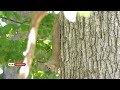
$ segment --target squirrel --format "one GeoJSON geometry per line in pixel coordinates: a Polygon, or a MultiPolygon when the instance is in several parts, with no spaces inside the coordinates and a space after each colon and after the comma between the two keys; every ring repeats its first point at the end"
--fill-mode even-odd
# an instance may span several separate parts
{"type": "Polygon", "coordinates": [[[52,37],[52,54],[50,58],[47,62],[43,63],[38,62],[38,65],[40,69],[44,71],[45,69],[45,71],[49,71],[57,73],[60,66],[60,16],[61,15],[57,14],[53,25],[55,26],[53,26],[52,37]],[[46,68],[47,66],[47,70],[46,68]]]}
{"type": "Polygon", "coordinates": [[[30,27],[30,32],[28,38],[27,48],[25,52],[23,52],[23,54],[25,57],[23,63],[26,63],[26,66],[22,66],[19,71],[18,79],[26,79],[28,77],[30,69],[32,63],[34,58],[34,54],[36,42],[38,30],[39,25],[43,18],[48,14],[47,11],[35,11],[34,13],[30,27]]]}
{"type": "Polygon", "coordinates": [[[53,28],[52,37],[52,55],[48,61],[48,62],[45,63],[45,64],[48,68],[49,70],[53,72],[57,72],[57,71],[60,66],[60,17],[59,13],[56,17],[53,28]]]}
{"type": "MultiPolygon", "coordinates": [[[[25,52],[23,52],[23,54],[25,57],[23,62],[26,63],[26,66],[23,66],[20,68],[18,78],[21,79],[26,79],[28,77],[30,69],[30,67],[34,58],[34,53],[36,41],[38,30],[39,25],[43,18],[48,14],[47,11],[35,11],[34,13],[30,27],[31,27],[29,36],[28,37],[28,41],[27,48],[25,52]]],[[[48,61],[42,64],[39,65],[44,66],[46,67],[44,68],[48,67],[46,68],[50,70],[48,71],[56,72],[58,69],[60,65],[60,26],[59,22],[60,20],[60,16],[59,13],[56,17],[55,22],[53,27],[52,40],[53,38],[52,48],[53,46],[52,51],[52,55],[48,61]]]]}

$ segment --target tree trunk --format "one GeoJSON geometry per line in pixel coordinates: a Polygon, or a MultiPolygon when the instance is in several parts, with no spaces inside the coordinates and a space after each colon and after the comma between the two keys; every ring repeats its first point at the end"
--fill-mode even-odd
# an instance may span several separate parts
{"type": "Polygon", "coordinates": [[[120,31],[119,33],[120,25],[120,12],[118,11],[95,11],[91,17],[90,18],[78,17],[75,23],[71,23],[63,17],[62,16],[61,25],[61,78],[64,79],[119,79],[120,77],[120,70],[119,72],[120,66],[120,31]]]}

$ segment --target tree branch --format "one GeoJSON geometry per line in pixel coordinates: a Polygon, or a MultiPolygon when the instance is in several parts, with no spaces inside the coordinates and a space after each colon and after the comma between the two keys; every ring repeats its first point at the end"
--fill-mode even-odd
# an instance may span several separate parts
{"type": "Polygon", "coordinates": [[[23,22],[16,21],[12,19],[9,19],[5,17],[0,17],[3,19],[14,22],[14,23],[23,24],[23,22]]]}

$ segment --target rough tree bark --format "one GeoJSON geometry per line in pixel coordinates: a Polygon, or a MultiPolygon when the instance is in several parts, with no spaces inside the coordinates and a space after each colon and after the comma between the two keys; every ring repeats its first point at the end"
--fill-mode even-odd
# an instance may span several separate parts
{"type": "Polygon", "coordinates": [[[61,65],[61,78],[64,79],[119,79],[120,77],[120,16],[120,12],[118,11],[95,11],[91,17],[89,18],[79,17],[75,23],[71,23],[64,18],[66,17],[62,17],[61,24],[61,60],[62,58],[61,65]]]}

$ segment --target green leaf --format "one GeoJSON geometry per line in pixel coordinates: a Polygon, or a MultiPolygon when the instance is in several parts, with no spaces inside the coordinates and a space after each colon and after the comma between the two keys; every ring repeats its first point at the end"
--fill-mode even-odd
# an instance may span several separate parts
{"type": "Polygon", "coordinates": [[[7,33],[11,31],[16,32],[14,31],[18,30],[18,26],[14,24],[8,24],[2,28],[2,29],[7,33]]]}
{"type": "Polygon", "coordinates": [[[4,16],[3,11],[0,11],[0,17],[4,16]]]}
{"type": "Polygon", "coordinates": [[[8,19],[11,19],[13,16],[13,11],[3,11],[4,16],[8,19]]]}
{"type": "Polygon", "coordinates": [[[28,31],[30,27],[31,26],[24,24],[22,24],[19,26],[22,31],[28,31]]]}
{"type": "Polygon", "coordinates": [[[45,40],[42,42],[48,45],[51,41],[49,40],[45,40]]]}

